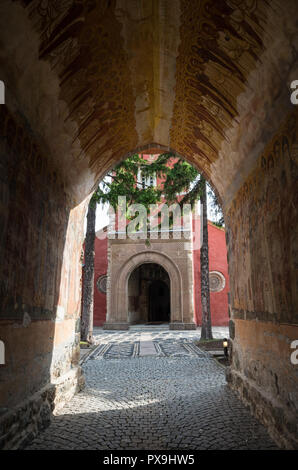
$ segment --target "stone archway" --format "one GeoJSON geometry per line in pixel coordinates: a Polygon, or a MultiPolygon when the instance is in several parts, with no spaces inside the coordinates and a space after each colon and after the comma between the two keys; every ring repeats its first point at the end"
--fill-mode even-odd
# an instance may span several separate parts
{"type": "MultiPolygon", "coordinates": [[[[55,2],[54,8],[40,7],[38,1],[2,0],[0,4],[1,78],[6,86],[6,105],[0,105],[0,214],[3,230],[0,241],[3,260],[0,276],[1,340],[5,343],[7,354],[1,400],[9,410],[26,401],[30,412],[13,436],[13,445],[24,437],[24,429],[33,434],[46,414],[37,408],[45,404],[50,413],[54,395],[56,404],[77,389],[79,373],[80,256],[83,239],[82,223],[88,195],[100,177],[133,149],[159,147],[173,149],[202,170],[217,189],[224,206],[229,257],[231,330],[233,345],[233,361],[229,382],[251,406],[254,412],[284,445],[297,447],[297,436],[293,434],[293,418],[297,412],[297,375],[290,361],[291,344],[297,337],[297,226],[298,214],[297,181],[297,144],[298,126],[297,107],[290,102],[290,83],[297,78],[296,37],[297,8],[295,0],[277,0],[273,2],[252,2],[248,9],[243,2],[190,2],[183,0],[148,2],[148,14],[143,18],[143,8],[134,9],[134,2],[106,2],[104,9],[101,2],[74,2],[55,2]],[[34,393],[42,396],[35,412],[31,400],[34,393]],[[42,391],[50,385],[55,391],[48,395],[42,391]]],[[[182,290],[183,310],[190,294],[182,290]]]]}
{"type": "Polygon", "coordinates": [[[128,285],[129,277],[135,269],[144,264],[153,263],[162,266],[169,276],[170,280],[170,288],[171,316],[170,329],[196,329],[193,319],[194,314],[192,292],[192,279],[188,278],[186,269],[188,260],[187,256],[177,264],[166,254],[159,251],[145,250],[132,255],[129,251],[126,246],[125,250],[121,250],[122,254],[126,253],[128,255],[117,266],[110,260],[114,257],[110,257],[108,276],[107,320],[104,326],[105,329],[129,329],[128,316],[128,285]],[[181,295],[187,291],[188,295],[181,295]]]}

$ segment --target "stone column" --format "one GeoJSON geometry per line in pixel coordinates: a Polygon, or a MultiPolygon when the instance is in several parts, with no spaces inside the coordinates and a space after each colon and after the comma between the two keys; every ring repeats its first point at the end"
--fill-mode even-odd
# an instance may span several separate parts
{"type": "Polygon", "coordinates": [[[181,287],[180,305],[176,307],[180,308],[179,316],[179,320],[173,315],[170,325],[170,329],[188,330],[192,330],[196,329],[196,325],[194,321],[194,313],[193,290],[194,286],[193,273],[193,254],[191,241],[185,242],[183,237],[181,242],[177,243],[176,258],[176,263],[180,272],[181,278],[180,280],[181,284],[180,289],[181,287]]]}
{"type": "Polygon", "coordinates": [[[125,308],[127,304],[127,292],[119,292],[117,289],[117,273],[119,266],[113,255],[113,240],[108,239],[108,261],[107,284],[107,312],[106,321],[103,326],[104,330],[129,330],[129,324],[127,320],[127,312],[125,312],[125,308]],[[122,313],[118,311],[121,305],[122,313]]]}

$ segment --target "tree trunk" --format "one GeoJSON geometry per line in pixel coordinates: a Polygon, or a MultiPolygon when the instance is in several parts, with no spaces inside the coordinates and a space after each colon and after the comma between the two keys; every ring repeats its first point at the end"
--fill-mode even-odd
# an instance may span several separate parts
{"type": "Polygon", "coordinates": [[[95,230],[96,208],[96,203],[91,200],[88,207],[87,222],[87,228],[85,242],[85,262],[83,274],[82,308],[81,329],[81,340],[92,343],[93,339],[93,307],[94,285],[94,252],[95,230]]]}
{"type": "Polygon", "coordinates": [[[202,314],[202,318],[201,339],[213,339],[212,334],[211,320],[210,303],[209,278],[209,263],[208,240],[208,230],[207,207],[207,199],[206,182],[207,181],[203,180],[203,185],[202,189],[201,200],[202,214],[201,214],[203,226],[203,237],[202,244],[200,252],[201,276],[201,296],[202,314]]]}

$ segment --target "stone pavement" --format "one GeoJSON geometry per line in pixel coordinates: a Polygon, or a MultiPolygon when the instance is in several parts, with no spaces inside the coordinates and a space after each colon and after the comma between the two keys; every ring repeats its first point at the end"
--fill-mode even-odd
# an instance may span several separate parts
{"type": "Polygon", "coordinates": [[[89,357],[83,366],[86,377],[86,388],[73,398],[53,419],[51,425],[32,442],[28,449],[97,449],[101,450],[134,449],[156,450],[247,449],[276,449],[275,445],[269,437],[264,427],[250,415],[249,411],[226,385],[225,380],[224,369],[206,353],[198,349],[192,342],[195,332],[174,332],[159,327],[145,335],[154,345],[155,355],[139,355],[141,332],[112,332],[102,331],[95,335],[98,347],[116,345],[118,336],[118,353],[108,357],[95,354],[89,357]],[[160,355],[158,347],[167,353],[160,355]],[[186,352],[182,350],[185,345],[186,352]]]}
{"type": "MultiPolygon", "coordinates": [[[[108,331],[98,327],[94,327],[94,337],[96,342],[101,343],[110,342],[113,337],[118,342],[133,341],[140,341],[140,337],[150,336],[152,340],[163,339],[161,340],[175,339],[200,340],[201,328],[199,327],[195,330],[169,330],[168,324],[161,325],[132,325],[128,331],[108,331]]],[[[214,339],[218,339],[226,337],[229,337],[229,331],[228,327],[213,327],[212,330],[214,339]]]]}

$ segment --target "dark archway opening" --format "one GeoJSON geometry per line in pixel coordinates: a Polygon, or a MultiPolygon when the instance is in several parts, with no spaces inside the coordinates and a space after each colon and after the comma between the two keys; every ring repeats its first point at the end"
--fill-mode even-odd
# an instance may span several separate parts
{"type": "Polygon", "coordinates": [[[154,263],[145,263],[138,267],[131,274],[128,283],[128,320],[130,324],[151,323],[162,323],[170,321],[170,279],[168,274],[164,268],[158,264],[154,263]]]}

